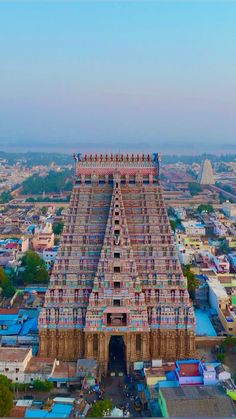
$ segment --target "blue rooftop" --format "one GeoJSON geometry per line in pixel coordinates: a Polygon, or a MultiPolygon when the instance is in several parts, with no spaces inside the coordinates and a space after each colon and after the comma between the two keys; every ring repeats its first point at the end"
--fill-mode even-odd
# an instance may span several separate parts
{"type": "Polygon", "coordinates": [[[38,327],[37,321],[38,321],[39,310],[29,309],[30,310],[25,309],[21,309],[17,312],[6,314],[0,314],[0,326],[3,326],[0,330],[0,336],[25,336],[31,333],[37,333],[38,327]]]}
{"type": "Polygon", "coordinates": [[[55,403],[52,407],[52,408],[50,412],[46,410],[40,409],[33,409],[27,408],[25,413],[25,417],[28,418],[65,418],[69,416],[71,412],[72,408],[72,406],[67,404],[57,403],[55,403]]]}

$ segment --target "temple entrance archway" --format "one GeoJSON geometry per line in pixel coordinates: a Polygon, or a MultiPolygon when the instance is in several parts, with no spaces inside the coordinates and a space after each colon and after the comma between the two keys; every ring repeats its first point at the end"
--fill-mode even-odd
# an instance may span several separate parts
{"type": "Polygon", "coordinates": [[[109,373],[114,372],[117,376],[117,374],[122,373],[126,374],[126,347],[124,341],[123,336],[115,335],[110,336],[109,346],[108,369],[109,373]]]}

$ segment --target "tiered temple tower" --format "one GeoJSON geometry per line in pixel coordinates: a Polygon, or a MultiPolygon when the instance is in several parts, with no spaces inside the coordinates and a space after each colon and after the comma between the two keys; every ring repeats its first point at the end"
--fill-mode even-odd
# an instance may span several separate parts
{"type": "Polygon", "coordinates": [[[161,358],[171,360],[195,356],[195,320],[193,310],[186,287],[186,282],[176,255],[172,235],[159,181],[159,155],[122,155],[79,155],[75,157],[75,177],[68,217],[64,230],[60,247],[39,319],[40,356],[54,356],[60,359],[71,360],[83,357],[98,359],[101,372],[106,373],[109,359],[109,343],[112,336],[122,336],[125,347],[126,365],[128,369],[134,361],[161,358]]]}
{"type": "Polygon", "coordinates": [[[202,164],[198,179],[199,183],[203,185],[214,185],[215,183],[214,175],[213,172],[212,165],[210,160],[207,159],[203,161],[202,164]]]}

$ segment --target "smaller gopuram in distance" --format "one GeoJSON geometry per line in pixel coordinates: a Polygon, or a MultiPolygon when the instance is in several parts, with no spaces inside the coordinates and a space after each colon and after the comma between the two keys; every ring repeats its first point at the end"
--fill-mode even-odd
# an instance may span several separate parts
{"type": "Polygon", "coordinates": [[[183,275],[176,253],[170,225],[159,179],[159,159],[158,154],[149,155],[139,154],[126,155],[122,154],[82,155],[75,155],[75,169],[74,184],[67,217],[58,254],[54,266],[44,304],[39,317],[40,356],[53,356],[63,360],[75,360],[79,358],[97,358],[101,373],[106,373],[115,358],[124,361],[124,369],[129,371],[135,361],[144,361],[155,359],[173,360],[193,357],[195,353],[195,316],[186,286],[186,280],[183,275]]]}

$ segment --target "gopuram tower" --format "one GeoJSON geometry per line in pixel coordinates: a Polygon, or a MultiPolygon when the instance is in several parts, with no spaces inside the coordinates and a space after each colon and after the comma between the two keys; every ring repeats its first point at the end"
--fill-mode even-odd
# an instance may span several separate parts
{"type": "Polygon", "coordinates": [[[39,320],[40,356],[53,356],[63,360],[75,360],[79,358],[92,358],[97,359],[102,373],[106,373],[111,357],[111,343],[119,344],[122,340],[126,368],[129,370],[134,362],[161,358],[167,360],[190,358],[195,355],[195,317],[186,287],[186,283],[176,254],[170,226],[159,180],[159,158],[157,154],[149,155],[111,155],[79,155],[75,156],[75,179],[67,219],[45,299],[45,304],[40,313],[39,320]]]}

